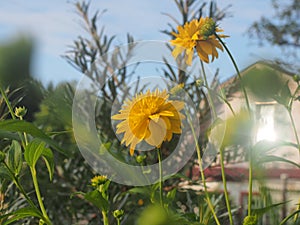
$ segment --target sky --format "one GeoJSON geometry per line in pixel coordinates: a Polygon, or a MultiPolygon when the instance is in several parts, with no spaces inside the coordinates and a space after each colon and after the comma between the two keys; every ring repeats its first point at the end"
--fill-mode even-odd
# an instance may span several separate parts
{"type": "MultiPolygon", "coordinates": [[[[21,35],[33,38],[35,47],[31,68],[31,73],[45,84],[52,82],[55,84],[62,81],[79,80],[82,75],[71,66],[66,61],[62,56],[66,53],[73,41],[80,35],[85,35],[80,18],[76,13],[74,5],[75,1],[69,0],[50,0],[52,1],[29,0],[25,1],[21,0],[0,1],[0,45],[7,43],[15,39],[21,35]]],[[[176,16],[179,15],[173,0],[128,0],[124,1],[118,0],[91,0],[91,12],[106,10],[108,11],[101,16],[99,23],[105,26],[105,31],[110,35],[116,35],[115,45],[121,45],[126,43],[126,35],[128,32],[135,37],[135,40],[142,41],[153,40],[168,41],[168,37],[159,31],[167,28],[167,23],[171,22],[171,19],[161,13],[166,12],[176,16]]],[[[226,43],[234,56],[240,69],[244,68],[258,60],[265,59],[272,59],[275,55],[280,54],[279,49],[269,46],[259,47],[256,40],[250,40],[246,32],[251,23],[258,19],[263,15],[272,17],[272,11],[267,9],[271,7],[271,0],[241,0],[237,1],[231,0],[215,0],[221,9],[230,4],[233,5],[228,9],[232,16],[223,20],[219,25],[230,37],[226,39],[226,43]]],[[[220,68],[221,74],[221,79],[225,79],[235,74],[233,67],[225,53],[221,53],[219,59],[214,63],[210,65],[213,69],[220,68]]]]}

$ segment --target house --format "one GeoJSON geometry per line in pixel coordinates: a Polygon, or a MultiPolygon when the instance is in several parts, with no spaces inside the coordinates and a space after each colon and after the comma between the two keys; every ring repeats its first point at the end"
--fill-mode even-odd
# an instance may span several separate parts
{"type": "MultiPolygon", "coordinates": [[[[266,225],[277,219],[279,220],[285,217],[291,212],[296,209],[300,199],[300,166],[300,148],[297,149],[297,138],[294,131],[300,136],[300,101],[292,101],[293,106],[291,114],[294,121],[292,122],[288,111],[282,104],[289,104],[289,96],[294,94],[298,86],[297,82],[294,81],[293,74],[272,63],[261,61],[251,65],[242,71],[241,70],[242,81],[246,88],[250,103],[250,107],[254,114],[255,125],[252,133],[246,129],[248,141],[251,138],[252,146],[256,144],[257,148],[250,153],[257,154],[253,161],[254,168],[253,197],[252,208],[261,208],[266,206],[266,201],[272,204],[289,201],[288,203],[277,206],[275,214],[269,213],[261,219],[260,224],[266,225]],[[266,148],[266,144],[269,146],[278,146],[269,150],[266,148]],[[286,143],[286,142],[294,143],[294,147],[286,143]],[[289,159],[289,163],[281,162],[289,159]],[[278,161],[280,157],[284,160],[278,161]]],[[[238,144],[233,150],[226,148],[225,163],[225,170],[227,181],[227,187],[232,203],[239,208],[239,216],[242,220],[247,213],[248,195],[249,162],[248,164],[249,153],[243,150],[243,146],[238,144]]],[[[245,107],[245,99],[244,94],[241,90],[241,81],[236,75],[221,84],[221,87],[227,90],[227,95],[234,112],[238,112],[245,107]]],[[[223,192],[223,187],[219,157],[204,171],[207,182],[207,186],[211,192],[223,192]]],[[[218,111],[226,118],[232,117],[232,111],[227,107],[223,107],[222,111],[218,111]]],[[[193,176],[199,178],[199,168],[193,168],[193,176]]]]}

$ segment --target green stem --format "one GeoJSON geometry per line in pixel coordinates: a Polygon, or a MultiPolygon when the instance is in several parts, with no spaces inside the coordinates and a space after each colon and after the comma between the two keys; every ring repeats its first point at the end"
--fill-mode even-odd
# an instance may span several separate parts
{"type": "Polygon", "coordinates": [[[103,221],[103,225],[109,225],[109,220],[108,219],[107,212],[106,211],[102,211],[103,221]]]}
{"type": "Polygon", "coordinates": [[[120,225],[120,219],[117,219],[117,225],[120,225]]]}
{"type": "Polygon", "coordinates": [[[224,189],[225,200],[227,208],[230,224],[231,225],[233,225],[233,220],[232,216],[230,203],[229,198],[227,187],[226,174],[225,174],[224,157],[224,150],[222,147],[220,150],[220,157],[221,171],[223,183],[224,189]]]}
{"type": "Polygon", "coordinates": [[[0,86],[0,90],[1,94],[5,101],[11,115],[12,119],[16,119],[15,114],[14,116],[14,112],[12,108],[8,98],[4,90],[3,91],[1,84],[0,86]]]}
{"type": "Polygon", "coordinates": [[[217,117],[217,116],[214,105],[211,94],[211,91],[208,83],[206,74],[202,60],[200,60],[201,67],[203,75],[205,86],[207,87],[208,93],[207,92],[208,96],[208,100],[211,108],[212,109],[213,119],[216,119],[217,117]]]}
{"type": "Polygon", "coordinates": [[[231,53],[225,44],[222,40],[218,35],[216,32],[215,35],[225,49],[232,62],[238,76],[241,82],[241,85],[242,89],[245,99],[247,107],[250,113],[250,105],[247,93],[245,88],[242,82],[242,78],[237,65],[231,53]]]}
{"type": "MultiPolygon", "coordinates": [[[[2,88],[1,83],[0,86],[0,92],[7,106],[11,116],[13,120],[16,120],[16,117],[14,113],[13,109],[7,96],[5,92],[2,88]]],[[[22,136],[20,132],[18,132],[18,134],[19,136],[23,147],[25,148],[25,144],[22,136]]]]}
{"type": "Polygon", "coordinates": [[[51,221],[50,221],[45,208],[43,202],[40,191],[37,178],[36,173],[36,169],[34,167],[30,167],[30,169],[31,173],[34,186],[38,202],[43,215],[45,217],[46,221],[45,221],[48,225],[52,225],[51,221]]]}
{"type": "MultiPolygon", "coordinates": [[[[294,134],[295,134],[296,141],[297,143],[297,147],[299,151],[300,154],[300,143],[299,138],[297,132],[296,126],[292,113],[291,108],[287,108],[288,112],[291,122],[294,134]]],[[[295,214],[294,219],[294,221],[295,223],[298,218],[298,214],[295,214]]],[[[300,205],[299,203],[296,210],[300,210],[300,205]]]]}
{"type": "MultiPolygon", "coordinates": [[[[23,133],[25,145],[26,147],[28,144],[28,140],[26,132],[23,133]]],[[[20,116],[20,120],[23,120],[23,118],[24,117],[20,116]]],[[[25,147],[24,146],[24,148],[25,148],[25,147]]]]}
{"type": "Polygon", "coordinates": [[[13,179],[13,181],[14,183],[23,195],[27,201],[29,203],[31,207],[36,208],[35,204],[33,202],[29,197],[19,182],[18,178],[13,174],[15,173],[13,173],[5,162],[3,162],[3,163],[8,170],[11,175],[13,179]]]}
{"type": "MultiPolygon", "coordinates": [[[[204,191],[206,199],[208,206],[212,213],[215,221],[217,225],[221,225],[218,218],[216,214],[212,203],[209,196],[206,184],[206,181],[202,164],[202,160],[200,151],[200,147],[198,143],[198,139],[195,132],[192,121],[187,109],[185,110],[186,112],[188,121],[191,128],[192,134],[195,142],[197,154],[198,159],[199,169],[200,173],[204,188],[204,191]]],[[[201,221],[200,222],[201,224],[201,221]]]]}
{"type": "Polygon", "coordinates": [[[248,194],[248,215],[251,216],[252,212],[252,191],[253,187],[252,189],[253,183],[253,173],[252,156],[252,151],[250,151],[249,154],[249,176],[248,191],[249,189],[248,194]]]}
{"type": "Polygon", "coordinates": [[[163,176],[162,171],[163,173],[162,167],[161,152],[159,148],[157,150],[157,154],[159,166],[159,187],[160,191],[159,193],[160,199],[160,203],[162,207],[164,207],[163,202],[163,176]]]}
{"type": "Polygon", "coordinates": [[[300,152],[300,143],[299,138],[297,133],[297,129],[295,123],[292,113],[290,109],[288,109],[288,113],[292,124],[293,131],[295,135],[296,140],[299,152],[300,152]]]}

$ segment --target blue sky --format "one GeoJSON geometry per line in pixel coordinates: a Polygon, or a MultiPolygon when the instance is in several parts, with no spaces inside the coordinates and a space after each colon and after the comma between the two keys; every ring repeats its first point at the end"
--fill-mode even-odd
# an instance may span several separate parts
{"type": "MultiPolygon", "coordinates": [[[[68,49],[68,47],[77,36],[85,33],[80,24],[80,19],[75,11],[74,1],[58,0],[45,1],[33,0],[22,1],[22,0],[0,1],[0,44],[8,42],[20,34],[32,37],[35,41],[35,49],[32,68],[32,74],[42,81],[46,84],[51,81],[55,83],[65,80],[80,79],[81,74],[68,64],[62,56],[68,49]]],[[[171,20],[160,13],[167,12],[173,15],[178,15],[174,2],[171,0],[128,0],[124,1],[118,0],[93,0],[91,3],[91,11],[106,9],[108,10],[101,18],[107,33],[117,35],[116,40],[116,44],[124,44],[126,40],[126,33],[129,32],[134,36],[136,40],[167,40],[167,36],[158,31],[167,27],[167,23],[171,20]]],[[[241,0],[237,1],[231,0],[217,0],[217,4],[222,8],[232,3],[232,7],[229,10],[233,16],[224,20],[220,25],[230,37],[226,39],[226,43],[231,50],[240,68],[241,69],[258,60],[263,59],[270,59],[275,55],[280,53],[278,49],[270,46],[258,47],[255,40],[250,40],[245,34],[246,30],[253,21],[259,19],[262,15],[271,16],[272,11],[267,9],[270,8],[271,0],[241,0]]],[[[221,78],[224,79],[234,74],[234,70],[226,54],[222,53],[217,61],[210,66],[214,69],[218,67],[221,69],[221,78]]]]}

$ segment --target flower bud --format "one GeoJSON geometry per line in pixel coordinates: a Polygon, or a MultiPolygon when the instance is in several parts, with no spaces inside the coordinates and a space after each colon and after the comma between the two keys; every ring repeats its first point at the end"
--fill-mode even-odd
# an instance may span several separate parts
{"type": "Polygon", "coordinates": [[[197,79],[196,81],[196,85],[199,87],[201,87],[204,83],[202,79],[197,79]]]}
{"type": "Polygon", "coordinates": [[[177,94],[183,89],[184,85],[184,83],[181,83],[177,85],[170,90],[170,94],[172,95],[176,95],[177,94]]]}
{"type": "Polygon", "coordinates": [[[94,187],[99,187],[101,185],[105,184],[108,179],[107,180],[107,176],[101,175],[97,176],[96,176],[91,179],[91,185],[94,187]]]}
{"type": "Polygon", "coordinates": [[[27,112],[27,109],[23,106],[21,107],[17,107],[15,108],[15,112],[14,112],[16,117],[20,118],[25,116],[27,112]]]}
{"type": "Polygon", "coordinates": [[[216,25],[215,21],[211,18],[205,18],[204,24],[200,27],[199,32],[200,36],[202,36],[205,41],[209,36],[210,36],[214,34],[216,30],[216,25]]]}
{"type": "Polygon", "coordinates": [[[257,216],[247,216],[244,218],[243,225],[256,225],[258,221],[257,218],[257,216]]]}
{"type": "Polygon", "coordinates": [[[117,219],[119,219],[124,215],[124,211],[122,210],[116,210],[113,212],[113,216],[117,219]]]}
{"type": "Polygon", "coordinates": [[[146,158],[146,155],[138,155],[136,158],[137,163],[142,164],[146,158]]]}

